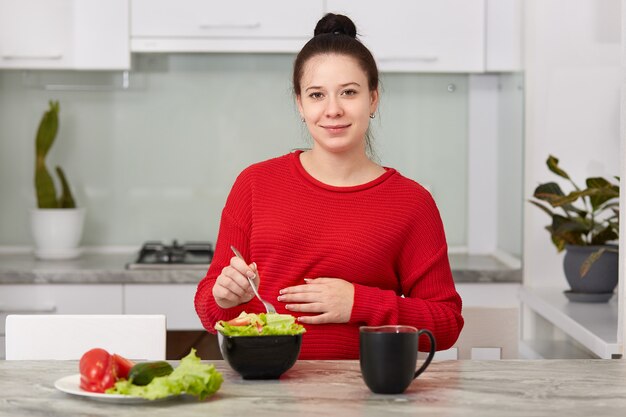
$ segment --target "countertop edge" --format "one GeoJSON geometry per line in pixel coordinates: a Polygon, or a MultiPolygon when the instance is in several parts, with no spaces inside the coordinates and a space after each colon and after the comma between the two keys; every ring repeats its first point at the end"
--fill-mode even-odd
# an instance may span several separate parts
{"type": "MultiPolygon", "coordinates": [[[[192,284],[197,285],[206,274],[205,269],[131,270],[124,268],[130,259],[128,255],[85,255],[78,259],[66,261],[37,261],[30,255],[0,255],[0,285],[27,284],[192,284]]],[[[450,260],[452,272],[455,283],[522,283],[522,268],[511,267],[501,262],[495,257],[483,255],[450,254],[450,260]]]]}

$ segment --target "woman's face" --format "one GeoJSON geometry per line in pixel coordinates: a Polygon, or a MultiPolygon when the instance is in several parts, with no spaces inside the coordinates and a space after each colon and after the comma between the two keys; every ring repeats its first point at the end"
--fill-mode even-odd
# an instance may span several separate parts
{"type": "Polygon", "coordinates": [[[306,62],[300,82],[301,93],[297,98],[298,107],[301,115],[304,119],[316,145],[329,152],[336,153],[358,150],[365,152],[365,134],[369,125],[370,115],[376,111],[378,100],[378,91],[369,91],[367,76],[355,60],[349,56],[334,54],[314,56],[306,62]]]}

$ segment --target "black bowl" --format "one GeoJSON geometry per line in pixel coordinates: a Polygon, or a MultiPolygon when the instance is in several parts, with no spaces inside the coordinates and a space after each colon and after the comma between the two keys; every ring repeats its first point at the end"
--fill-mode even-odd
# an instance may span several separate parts
{"type": "Polygon", "coordinates": [[[302,341],[302,335],[258,336],[225,336],[218,332],[218,339],[220,350],[225,361],[245,379],[277,379],[286,371],[294,365],[300,352],[302,341]]]}

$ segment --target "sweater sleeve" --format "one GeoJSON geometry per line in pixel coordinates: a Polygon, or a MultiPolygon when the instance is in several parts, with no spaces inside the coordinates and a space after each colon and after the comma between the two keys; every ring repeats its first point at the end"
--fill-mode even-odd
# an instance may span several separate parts
{"type": "MultiPolygon", "coordinates": [[[[415,219],[414,226],[409,231],[399,252],[397,269],[402,293],[359,284],[355,284],[354,304],[350,321],[363,325],[403,324],[430,330],[434,335],[437,345],[437,350],[444,350],[450,348],[458,338],[464,323],[461,313],[462,301],[455,288],[447,254],[447,246],[442,222],[432,197],[428,196],[415,219]]],[[[420,350],[427,351],[431,348],[429,341],[424,337],[420,342],[420,350]]]]}
{"type": "Polygon", "coordinates": [[[197,289],[194,302],[196,311],[205,329],[215,334],[214,324],[220,320],[228,320],[238,316],[243,310],[254,311],[262,309],[262,306],[252,306],[253,303],[260,303],[254,298],[249,302],[227,309],[223,309],[216,303],[212,293],[213,286],[222,269],[230,264],[230,260],[233,256],[230,247],[232,245],[239,249],[245,257],[249,257],[249,248],[250,212],[249,208],[250,200],[251,181],[245,170],[237,179],[228,197],[222,213],[218,237],[213,258],[206,275],[200,282],[197,289]]]}

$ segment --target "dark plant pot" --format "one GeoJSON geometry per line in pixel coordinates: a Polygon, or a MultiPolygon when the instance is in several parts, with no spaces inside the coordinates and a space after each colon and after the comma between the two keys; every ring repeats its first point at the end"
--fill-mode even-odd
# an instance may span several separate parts
{"type": "Polygon", "coordinates": [[[604,294],[609,294],[613,292],[618,282],[618,253],[614,252],[604,252],[602,256],[593,263],[588,272],[584,277],[580,277],[580,267],[590,254],[604,247],[617,249],[617,245],[589,246],[566,245],[566,253],[564,259],[564,271],[568,282],[571,288],[573,293],[604,294]]]}

